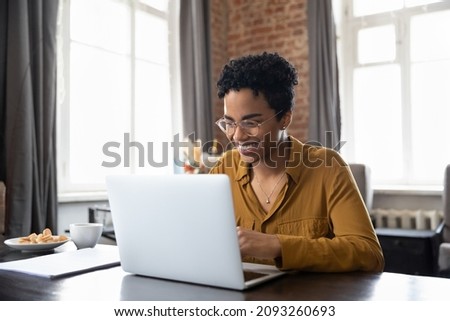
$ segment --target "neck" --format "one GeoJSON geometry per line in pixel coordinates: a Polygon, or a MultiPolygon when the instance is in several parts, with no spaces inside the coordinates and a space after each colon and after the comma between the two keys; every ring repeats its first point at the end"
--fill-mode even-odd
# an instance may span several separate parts
{"type": "Polygon", "coordinates": [[[281,139],[276,148],[273,148],[273,152],[265,160],[253,165],[252,167],[254,174],[260,177],[277,176],[286,170],[286,166],[290,156],[290,142],[286,135],[286,137],[281,139]]]}
{"type": "Polygon", "coordinates": [[[277,166],[275,167],[267,166],[263,164],[259,164],[256,166],[252,167],[253,173],[259,177],[271,177],[280,175],[280,174],[285,172],[286,168],[286,167],[283,162],[283,166],[277,166]]]}

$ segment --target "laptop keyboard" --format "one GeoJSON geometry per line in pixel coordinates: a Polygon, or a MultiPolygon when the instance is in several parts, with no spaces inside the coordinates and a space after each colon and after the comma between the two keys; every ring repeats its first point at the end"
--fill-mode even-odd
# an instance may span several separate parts
{"type": "Polygon", "coordinates": [[[253,280],[267,275],[268,274],[255,272],[251,271],[248,271],[244,270],[244,280],[247,281],[253,280]]]}

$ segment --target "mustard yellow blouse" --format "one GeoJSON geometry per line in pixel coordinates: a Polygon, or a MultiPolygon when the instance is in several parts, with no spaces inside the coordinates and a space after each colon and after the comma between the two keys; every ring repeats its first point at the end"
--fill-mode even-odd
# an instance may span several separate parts
{"type": "Polygon", "coordinates": [[[340,272],[360,270],[365,271],[381,272],[384,267],[384,257],[367,210],[349,168],[338,153],[330,149],[304,144],[290,136],[290,158],[286,171],[288,180],[268,213],[263,210],[250,184],[250,165],[241,161],[239,153],[235,150],[225,153],[209,173],[216,174],[224,173],[230,177],[237,225],[246,228],[270,234],[276,234],[281,242],[282,256],[274,260],[263,260],[255,258],[244,258],[245,261],[277,265],[281,269],[286,270],[290,269],[321,272],[340,272]]]}

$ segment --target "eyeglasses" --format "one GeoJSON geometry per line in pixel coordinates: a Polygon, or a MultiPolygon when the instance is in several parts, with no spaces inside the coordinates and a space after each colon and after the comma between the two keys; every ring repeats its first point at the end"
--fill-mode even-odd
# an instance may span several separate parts
{"type": "Polygon", "coordinates": [[[223,117],[216,121],[216,125],[228,136],[232,136],[235,132],[238,125],[248,136],[257,136],[259,132],[260,127],[265,123],[269,121],[282,112],[280,110],[277,114],[262,122],[258,122],[253,120],[243,120],[239,122],[232,121],[223,117]]]}

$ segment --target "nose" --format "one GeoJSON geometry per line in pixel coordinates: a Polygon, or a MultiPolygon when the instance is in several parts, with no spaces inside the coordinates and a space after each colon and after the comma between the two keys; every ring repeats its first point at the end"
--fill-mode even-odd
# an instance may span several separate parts
{"type": "Polygon", "coordinates": [[[236,141],[244,140],[244,138],[248,138],[248,136],[245,130],[242,129],[240,125],[236,126],[234,134],[232,136],[233,140],[236,141]]]}

